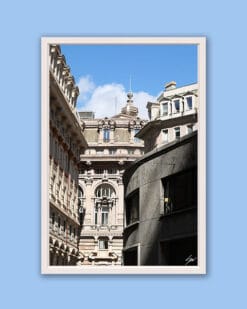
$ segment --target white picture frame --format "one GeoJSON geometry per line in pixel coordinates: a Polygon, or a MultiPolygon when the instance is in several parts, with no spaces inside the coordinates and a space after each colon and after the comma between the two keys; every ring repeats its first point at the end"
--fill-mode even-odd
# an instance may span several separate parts
{"type": "Polygon", "coordinates": [[[166,274],[187,275],[206,274],[206,38],[198,36],[190,37],[168,37],[163,36],[137,37],[133,36],[125,37],[120,36],[116,37],[111,36],[89,37],[42,37],[41,40],[41,274],[73,274],[77,275],[100,274],[114,275],[119,274],[123,275],[138,274],[148,275],[149,274],[162,275],[166,274]],[[93,44],[97,45],[104,44],[118,44],[122,45],[141,44],[150,44],[161,45],[178,44],[182,45],[193,44],[197,45],[199,97],[200,107],[198,114],[198,216],[198,266],[116,266],[112,267],[106,266],[92,266],[88,267],[82,266],[50,266],[49,263],[49,168],[49,44],[78,44],[82,45],[93,44]]]}

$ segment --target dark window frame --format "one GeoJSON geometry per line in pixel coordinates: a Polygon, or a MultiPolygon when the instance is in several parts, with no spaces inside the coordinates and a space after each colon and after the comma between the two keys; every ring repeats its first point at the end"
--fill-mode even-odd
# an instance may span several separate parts
{"type": "Polygon", "coordinates": [[[163,192],[164,202],[164,215],[169,215],[177,212],[186,210],[192,208],[197,208],[198,192],[198,181],[197,172],[198,172],[196,167],[193,168],[187,169],[183,171],[169,176],[162,179],[163,192]]]}
{"type": "Polygon", "coordinates": [[[139,222],[140,216],[140,192],[139,188],[138,188],[126,197],[125,202],[125,210],[126,226],[139,222]],[[138,205],[134,207],[132,203],[134,202],[138,205]],[[136,211],[136,213],[134,217],[133,216],[136,211]],[[136,198],[137,200],[135,201],[134,199],[136,198]]]}

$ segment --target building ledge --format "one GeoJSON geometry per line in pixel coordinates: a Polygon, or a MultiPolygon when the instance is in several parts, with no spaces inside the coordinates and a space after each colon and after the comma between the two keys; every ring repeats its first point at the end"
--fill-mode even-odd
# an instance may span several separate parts
{"type": "Polygon", "coordinates": [[[133,229],[137,227],[139,225],[140,221],[138,221],[140,220],[136,221],[130,224],[125,227],[124,226],[124,230],[132,229],[133,227],[133,229]]]}

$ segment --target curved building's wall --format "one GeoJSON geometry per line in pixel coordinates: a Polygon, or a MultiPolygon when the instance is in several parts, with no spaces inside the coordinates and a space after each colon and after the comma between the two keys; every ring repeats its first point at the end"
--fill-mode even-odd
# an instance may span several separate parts
{"type": "Polygon", "coordinates": [[[147,154],[141,159],[134,163],[124,174],[125,196],[125,216],[126,220],[124,232],[124,247],[125,265],[131,265],[133,256],[133,251],[136,247],[137,261],[139,265],[177,265],[181,263],[181,260],[174,258],[175,254],[185,255],[190,252],[195,255],[196,248],[197,218],[196,199],[192,200],[191,195],[195,199],[196,192],[186,194],[187,191],[195,190],[195,186],[190,183],[192,179],[196,180],[197,152],[197,134],[193,133],[181,140],[167,145],[159,149],[159,151],[154,151],[147,154]],[[168,179],[171,187],[177,182],[177,187],[173,189],[182,194],[188,199],[188,204],[183,203],[183,198],[179,199],[178,193],[173,199],[182,209],[175,209],[174,205],[173,211],[169,210],[169,204],[166,199],[165,187],[168,179]],[[134,207],[131,203],[131,198],[139,193],[139,218],[132,221],[128,218],[129,208],[134,207]],[[183,184],[189,188],[182,188],[183,184]]]}

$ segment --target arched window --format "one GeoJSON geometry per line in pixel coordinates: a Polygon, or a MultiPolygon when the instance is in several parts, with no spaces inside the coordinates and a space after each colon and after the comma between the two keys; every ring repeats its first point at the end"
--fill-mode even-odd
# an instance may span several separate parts
{"type": "Polygon", "coordinates": [[[109,198],[114,198],[115,196],[115,191],[113,187],[111,185],[107,184],[103,184],[99,186],[98,186],[95,191],[95,196],[98,198],[102,198],[104,197],[109,198]]]}
{"type": "Polygon", "coordinates": [[[105,225],[103,226],[110,224],[109,220],[109,216],[110,210],[113,205],[114,201],[113,200],[116,196],[115,190],[114,189],[111,185],[107,184],[101,184],[96,188],[95,193],[95,199],[94,220],[94,224],[97,225],[105,225]]]}

